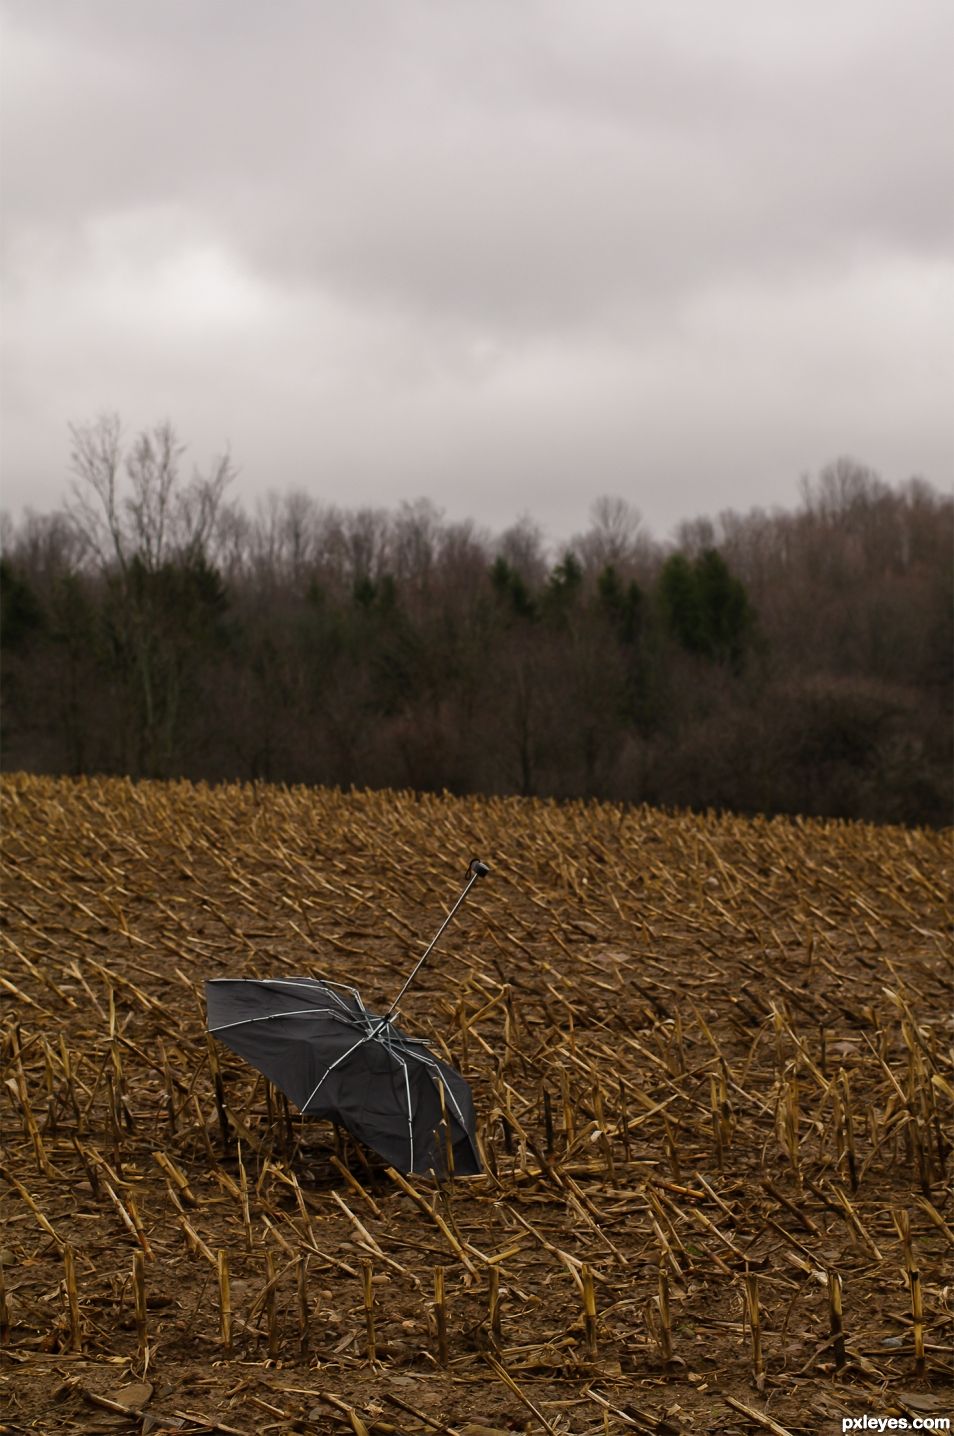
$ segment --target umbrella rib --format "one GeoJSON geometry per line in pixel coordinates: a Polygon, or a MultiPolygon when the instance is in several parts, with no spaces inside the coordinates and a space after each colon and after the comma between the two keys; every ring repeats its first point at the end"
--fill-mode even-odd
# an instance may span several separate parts
{"type": "MultiPolygon", "coordinates": [[[[409,1172],[414,1170],[413,1106],[410,1088],[408,1065],[398,1050],[399,1043],[403,1048],[403,1042],[394,1033],[386,1017],[378,1031],[384,1030],[385,1036],[379,1039],[391,1058],[400,1065],[403,1071],[407,1104],[408,1135],[409,1147],[409,1172]]],[[[408,1053],[410,1057],[418,1054],[408,1053]]]]}
{"type": "MultiPolygon", "coordinates": [[[[265,979],[249,978],[213,978],[207,980],[207,986],[224,985],[235,986],[240,984],[268,988],[280,986],[302,988],[312,991],[316,988],[326,990],[328,986],[325,982],[314,979],[291,979],[269,978],[265,979]]],[[[328,996],[335,996],[329,992],[328,996]]]]}
{"type": "Polygon", "coordinates": [[[236,1027],[286,1017],[294,1018],[318,1015],[326,1015],[335,1020],[340,1021],[344,1020],[336,1010],[328,1007],[291,1010],[266,1014],[261,1016],[247,1018],[207,1029],[213,1034],[236,1027]]]}
{"type": "Polygon", "coordinates": [[[408,1136],[409,1144],[409,1171],[413,1172],[414,1167],[413,1112],[407,1063],[395,1052],[394,1057],[403,1070],[407,1105],[408,1136]]]}
{"type": "MultiPolygon", "coordinates": [[[[467,1123],[462,1110],[449,1084],[443,1080],[438,1062],[432,1056],[407,1050],[404,1055],[414,1059],[437,1072],[446,1097],[452,1105],[455,1114],[464,1135],[468,1136],[467,1123]]],[[[396,1051],[393,1051],[394,1059],[400,1062],[405,1072],[405,1080],[407,1081],[407,1069],[406,1064],[396,1051]]],[[[408,1087],[409,1111],[410,1107],[409,1085],[408,1087]]]]}
{"type": "Polygon", "coordinates": [[[427,1043],[425,1039],[417,1038],[412,1037],[391,1027],[389,1040],[394,1042],[403,1048],[413,1046],[427,1048],[427,1043]]]}
{"type": "MultiPolygon", "coordinates": [[[[376,1031],[370,1032],[330,1064],[301,1108],[302,1113],[306,1113],[308,1107],[313,1100],[321,1086],[331,1072],[335,1068],[366,1042],[376,1039],[380,1026],[376,1031]]],[[[413,1110],[407,1064],[401,1056],[395,1052],[391,1054],[401,1067],[404,1075],[405,1091],[407,1103],[408,1134],[410,1158],[409,1170],[413,1171],[414,1153],[413,1128],[413,1110]]],[[[390,1052],[387,1039],[383,1039],[382,1044],[390,1052]]],[[[381,1025],[386,1027],[387,1023],[381,1025]]]]}
{"type": "Polygon", "coordinates": [[[330,1064],[309,1096],[301,1107],[301,1111],[305,1113],[308,1106],[314,1098],[327,1076],[342,1062],[361,1046],[370,1040],[370,1034],[364,1036],[343,1053],[330,1064]]]}
{"type": "MultiPolygon", "coordinates": [[[[345,1011],[354,1015],[346,1003],[333,989],[338,986],[344,991],[352,994],[359,1009],[364,1007],[356,990],[345,985],[306,979],[297,980],[291,979],[268,979],[269,985],[276,986],[303,987],[309,990],[313,990],[317,987],[324,992],[345,1011]]],[[[248,981],[255,981],[255,979],[244,979],[248,981]]]]}
{"type": "MultiPolygon", "coordinates": [[[[350,986],[317,979],[279,979],[271,978],[264,981],[266,986],[301,988],[312,992],[317,989],[323,992],[345,1012],[354,1017],[355,1013],[334,989],[339,988],[344,992],[350,993],[361,1014],[366,1011],[358,990],[350,986]]],[[[226,984],[247,983],[261,986],[264,980],[256,979],[211,978],[208,983],[221,983],[226,984]]]]}
{"type": "Polygon", "coordinates": [[[348,985],[328,981],[321,984],[329,990],[330,994],[347,1010],[352,1011],[348,1007],[347,1003],[342,1000],[333,989],[338,988],[342,991],[350,994],[357,1008],[364,1013],[364,1005],[360,995],[357,989],[348,985]]]}
{"type": "Polygon", "coordinates": [[[453,1107],[463,1132],[467,1136],[467,1124],[462,1111],[452,1090],[449,1083],[445,1082],[440,1074],[440,1067],[435,1059],[416,1053],[408,1053],[408,1057],[413,1057],[427,1066],[436,1069],[445,1093],[453,1107]]]}

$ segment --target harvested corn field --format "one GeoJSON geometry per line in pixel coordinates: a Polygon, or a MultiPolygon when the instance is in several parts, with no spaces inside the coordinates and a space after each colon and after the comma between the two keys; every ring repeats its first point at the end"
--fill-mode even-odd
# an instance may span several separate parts
{"type": "Polygon", "coordinates": [[[835,1432],[862,1414],[927,1421],[951,1415],[952,1101],[948,838],[937,833],[847,824],[692,816],[607,805],[14,777],[4,779],[1,1381],[7,1431],[470,1433],[835,1432]],[[402,1001],[402,1022],[472,1082],[486,1172],[463,1180],[401,1179],[323,1122],[302,1120],[252,1069],[206,1036],[202,984],[207,977],[317,975],[359,986],[369,1003],[387,1005],[441,920],[475,853],[492,867],[402,1001]]]}

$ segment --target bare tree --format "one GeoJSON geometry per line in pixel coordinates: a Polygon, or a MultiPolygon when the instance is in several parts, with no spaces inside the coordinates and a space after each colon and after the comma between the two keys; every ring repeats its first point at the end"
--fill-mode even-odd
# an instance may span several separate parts
{"type": "Polygon", "coordinates": [[[513,524],[499,536],[496,546],[497,553],[529,588],[535,588],[543,583],[547,570],[547,559],[542,529],[529,515],[524,514],[517,523],[513,524]]]}
{"type": "Polygon", "coordinates": [[[676,527],[676,549],[690,558],[697,558],[706,551],[716,547],[716,536],[715,525],[707,516],[683,521],[676,527]]]}
{"type": "Polygon", "coordinates": [[[173,586],[167,582],[170,563],[194,569],[206,562],[226,489],[235,474],[228,454],[214,461],[209,473],[184,479],[180,468],[184,450],[168,420],[140,433],[128,448],[124,444],[119,415],[106,413],[90,424],[71,426],[72,501],[66,508],[88,557],[100,571],[118,600],[111,611],[120,653],[135,696],[137,767],[148,774],[162,774],[171,751],[173,731],[178,717],[182,643],[188,636],[168,610],[173,586]]]}
{"type": "Polygon", "coordinates": [[[215,460],[207,476],[194,472],[190,481],[184,480],[179,466],[185,450],[169,420],[139,434],[128,450],[124,449],[120,416],[106,413],[90,424],[70,426],[71,440],[72,501],[66,508],[82,541],[104,569],[115,564],[124,575],[135,558],[148,572],[156,572],[168,558],[180,559],[205,553],[215,533],[225,491],[236,474],[228,453],[215,460]]]}
{"type": "Polygon", "coordinates": [[[639,552],[639,531],[643,520],[639,511],[619,496],[602,495],[592,503],[590,511],[590,529],[572,540],[571,547],[579,555],[588,574],[595,574],[610,566],[621,573],[629,571],[635,563],[639,552]]]}
{"type": "Polygon", "coordinates": [[[415,594],[426,594],[438,552],[443,522],[443,513],[429,499],[418,499],[412,503],[406,502],[401,504],[391,526],[391,548],[395,578],[415,594]]]}
{"type": "Polygon", "coordinates": [[[838,524],[846,518],[856,517],[890,493],[888,487],[874,471],[850,457],[842,456],[824,467],[815,480],[803,475],[800,485],[805,510],[826,524],[838,524]]]}

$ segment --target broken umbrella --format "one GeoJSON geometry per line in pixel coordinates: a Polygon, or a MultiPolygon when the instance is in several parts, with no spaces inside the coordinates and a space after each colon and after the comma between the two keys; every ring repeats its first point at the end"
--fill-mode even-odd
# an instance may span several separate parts
{"type": "Polygon", "coordinates": [[[488,874],[487,866],[475,858],[469,866],[467,884],[385,1014],[370,1011],[355,988],[307,977],[292,979],[216,979],[206,982],[208,1031],[272,1081],[306,1115],[331,1119],[401,1172],[468,1175],[480,1172],[473,1101],[467,1081],[451,1066],[434,1056],[424,1042],[407,1034],[393,1021],[401,998],[476,880],[488,874]]]}

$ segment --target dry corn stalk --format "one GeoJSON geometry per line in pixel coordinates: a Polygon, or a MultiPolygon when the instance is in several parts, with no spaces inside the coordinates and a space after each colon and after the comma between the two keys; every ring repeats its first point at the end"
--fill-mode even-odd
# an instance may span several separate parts
{"type": "Polygon", "coordinates": [[[902,1242],[904,1259],[904,1269],[910,1297],[915,1358],[915,1374],[919,1377],[924,1377],[927,1372],[927,1362],[924,1339],[923,1295],[920,1271],[915,1261],[910,1225],[910,1214],[904,1209],[897,1209],[893,1214],[895,1224],[902,1242]]]}
{"type": "Polygon", "coordinates": [[[370,1260],[363,1260],[361,1264],[362,1292],[366,1329],[366,1353],[369,1365],[373,1368],[376,1362],[376,1343],[373,1278],[372,1266],[370,1260]]]}
{"type": "Polygon", "coordinates": [[[447,1365],[448,1359],[447,1330],[447,1319],[445,1285],[445,1269],[441,1266],[434,1268],[434,1291],[433,1306],[439,1363],[442,1367],[447,1365]]]}
{"type": "Polygon", "coordinates": [[[745,1276],[745,1304],[752,1344],[753,1376],[756,1387],[760,1391],[764,1389],[765,1381],[765,1368],[762,1349],[758,1276],[747,1270],[745,1276]]]}
{"type": "Polygon", "coordinates": [[[846,1358],[842,1304],[842,1277],[835,1271],[830,1269],[827,1275],[829,1307],[830,1334],[834,1353],[836,1369],[843,1366],[846,1358]]]}
{"type": "Polygon", "coordinates": [[[673,1358],[673,1350],[670,1305],[669,1273],[665,1262],[661,1260],[658,1269],[658,1286],[657,1299],[659,1323],[659,1341],[660,1351],[664,1365],[671,1365],[673,1358]]]}
{"type": "Polygon", "coordinates": [[[67,1302],[69,1333],[69,1350],[75,1352],[82,1350],[83,1336],[76,1276],[74,1252],[70,1245],[66,1244],[63,1249],[64,1284],[67,1302]]]}
{"type": "Polygon", "coordinates": [[[148,1368],[149,1358],[147,1315],[147,1303],[145,1287],[145,1259],[142,1250],[136,1250],[133,1254],[132,1278],[136,1327],[140,1358],[144,1371],[148,1368]]]}
{"type": "MultiPolygon", "coordinates": [[[[477,1333],[431,1374],[441,1392],[472,1370],[485,1336],[508,1376],[534,1397],[522,1374],[539,1359],[560,1396],[577,1396],[561,1364],[580,1333],[549,1300],[570,1275],[584,1307],[584,1267],[600,1290],[600,1358],[639,1341],[645,1314],[660,1352],[679,1343],[675,1314],[703,1332],[716,1358],[738,1339],[731,1330],[704,1325],[721,1290],[740,1289],[746,1259],[759,1260],[759,1338],[797,1320],[821,1267],[850,1278],[856,1321],[850,1355],[874,1385],[898,1372],[871,1323],[898,1263],[889,1238],[891,1208],[900,1201],[919,1226],[904,1260],[917,1371],[947,1360],[930,1342],[925,1317],[943,1283],[952,1235],[942,1196],[952,1160],[951,1065],[944,1041],[947,861],[942,837],[924,831],[652,812],[647,809],[273,789],[12,778],[0,780],[8,821],[4,959],[10,971],[0,1032],[4,1164],[10,1173],[7,1277],[17,1377],[32,1342],[64,1340],[64,1243],[74,1248],[87,1345],[118,1353],[100,1304],[111,1300],[100,1252],[121,1233],[148,1233],[158,1295],[179,1229],[202,1261],[176,1263],[177,1304],[161,1317],[170,1344],[220,1337],[220,1311],[206,1298],[225,1250],[236,1298],[270,1246],[274,1259],[256,1311],[287,1368],[303,1356],[348,1367],[355,1351],[309,1320],[308,1283],[342,1276],[357,1291],[363,1255],[392,1280],[374,1288],[378,1363],[391,1361],[383,1331],[415,1315],[408,1278],[446,1259],[462,1278],[461,1321],[477,1305],[477,1333]],[[357,961],[373,988],[392,991],[398,950],[445,885],[448,852],[466,864],[472,839],[499,847],[513,892],[488,906],[412,1016],[423,1037],[467,1047],[491,1178],[445,1184],[454,1204],[415,1178],[415,1205],[359,1168],[360,1154],[329,1164],[321,1128],[285,1121],[284,1106],[249,1074],[229,1066],[231,1153],[223,1152],[216,1085],[195,1003],[201,979],[242,953],[291,976],[312,958],[344,981],[357,961]],[[280,1331],[286,1303],[298,1312],[293,1350],[280,1331]],[[761,1183],[753,1184],[750,1155],[762,1153],[761,1183]],[[21,1102],[21,1071],[40,1148],[21,1102]],[[154,883],[158,848],[169,884],[154,883]],[[288,1165],[282,1181],[275,1174],[281,1141],[288,1165]],[[52,1292],[53,1331],[39,1291],[52,1292]],[[397,925],[386,939],[381,912],[397,925]]],[[[781,1429],[791,1362],[782,1341],[771,1355],[781,1429]]],[[[848,1362],[844,1325],[828,1306],[834,1359],[848,1362]]],[[[293,1419],[276,1393],[267,1420],[293,1419]]],[[[606,1416],[627,1430],[629,1399],[606,1416]]],[[[378,1426],[346,1402],[329,1410],[378,1426]]]]}
{"type": "Polygon", "coordinates": [[[232,1310],[230,1277],[227,1250],[220,1248],[216,1254],[216,1264],[218,1284],[220,1315],[220,1339],[226,1351],[230,1351],[232,1346],[232,1310]]]}
{"type": "Polygon", "coordinates": [[[580,1274],[582,1284],[584,1347],[588,1359],[594,1361],[597,1356],[597,1312],[595,1290],[592,1270],[585,1263],[580,1274]]]}

